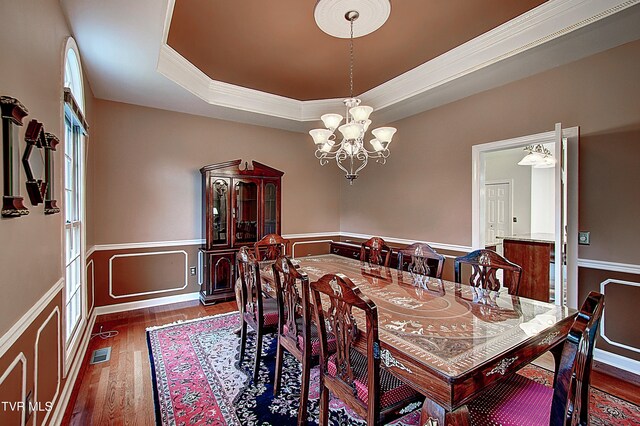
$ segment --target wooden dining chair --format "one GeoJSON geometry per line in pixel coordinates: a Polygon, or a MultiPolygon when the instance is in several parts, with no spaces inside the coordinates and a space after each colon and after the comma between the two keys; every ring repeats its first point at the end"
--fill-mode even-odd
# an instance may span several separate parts
{"type": "Polygon", "coordinates": [[[471,266],[471,272],[469,282],[471,286],[482,288],[486,290],[499,291],[501,287],[500,279],[495,274],[502,269],[503,277],[510,294],[517,295],[522,272],[522,268],[518,265],[509,261],[494,251],[482,249],[471,252],[465,256],[457,257],[454,262],[455,280],[458,283],[462,283],[462,277],[461,264],[467,264],[471,266]]]}
{"type": "Polygon", "coordinates": [[[247,325],[251,326],[256,333],[254,377],[257,382],[262,351],[262,342],[264,334],[277,332],[278,320],[277,300],[263,297],[259,264],[247,246],[240,248],[236,256],[237,268],[241,286],[240,296],[241,300],[241,330],[240,334],[241,342],[239,359],[241,364],[245,353],[247,334],[247,325]]]}
{"type": "Polygon", "coordinates": [[[439,254],[429,245],[425,243],[414,243],[406,247],[398,250],[398,270],[406,270],[414,274],[430,276],[436,278],[441,279],[445,260],[444,256],[439,254]]]}
{"type": "Polygon", "coordinates": [[[281,255],[286,255],[289,250],[290,241],[277,234],[267,234],[259,241],[254,244],[255,256],[258,261],[267,260],[274,260],[281,255]]]}
{"type": "Polygon", "coordinates": [[[386,349],[381,350],[378,335],[378,318],[376,305],[357,288],[351,280],[342,274],[327,274],[311,284],[316,322],[319,328],[320,342],[320,426],[327,426],[329,411],[329,391],[342,400],[354,411],[366,420],[367,425],[377,425],[400,415],[400,411],[418,398],[418,394],[409,386],[401,381],[380,365],[380,361],[386,349]],[[352,311],[354,307],[363,314],[366,329],[358,329],[352,311]],[[328,350],[328,332],[332,332],[336,339],[336,353],[330,354],[328,350]],[[360,339],[364,339],[363,345],[366,349],[365,355],[354,348],[360,339]],[[321,294],[329,298],[323,305],[321,294]]]}
{"type": "MultiPolygon", "coordinates": [[[[298,413],[298,425],[307,425],[307,405],[309,394],[310,375],[311,367],[318,364],[320,349],[320,340],[310,304],[309,289],[309,280],[305,272],[295,267],[289,258],[280,255],[272,266],[276,290],[279,316],[278,331],[278,344],[276,358],[275,377],[273,391],[276,396],[280,389],[284,349],[292,354],[302,365],[300,403],[298,413]]],[[[330,335],[328,342],[329,353],[335,352],[335,338],[330,335]]]]}
{"type": "Polygon", "coordinates": [[[604,295],[592,291],[583,304],[571,328],[562,350],[559,366],[556,372],[554,387],[550,388],[518,374],[512,376],[472,401],[468,406],[472,424],[481,425],[541,425],[560,426],[587,425],[589,417],[590,388],[590,375],[596,336],[604,305],[604,295]]]}
{"type": "Polygon", "coordinates": [[[380,265],[387,267],[389,266],[392,250],[381,237],[373,237],[361,244],[360,255],[360,260],[364,262],[380,265]],[[383,251],[386,251],[386,254],[383,258],[383,251]]]}

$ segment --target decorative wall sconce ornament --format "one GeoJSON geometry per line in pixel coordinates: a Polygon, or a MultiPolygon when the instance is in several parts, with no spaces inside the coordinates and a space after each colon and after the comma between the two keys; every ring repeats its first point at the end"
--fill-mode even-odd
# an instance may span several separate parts
{"type": "Polygon", "coordinates": [[[43,124],[34,119],[29,122],[25,135],[25,139],[27,146],[23,155],[22,160],[23,165],[27,179],[26,184],[27,191],[32,205],[36,206],[44,201],[45,194],[47,190],[47,183],[45,175],[45,169],[46,167],[43,154],[43,149],[46,144],[46,139],[43,124]]]}
{"type": "Polygon", "coordinates": [[[23,205],[23,197],[20,196],[20,188],[18,164],[19,158],[19,145],[17,127],[23,125],[22,119],[28,115],[28,109],[18,100],[14,98],[6,96],[0,96],[0,108],[2,120],[3,132],[3,191],[2,208],[1,213],[2,217],[18,217],[29,214],[29,210],[23,205]]]}
{"type": "Polygon", "coordinates": [[[47,183],[47,187],[45,195],[45,207],[44,212],[46,215],[59,213],[61,209],[57,206],[57,202],[54,198],[54,170],[53,151],[56,151],[56,147],[60,141],[54,134],[45,131],[45,176],[47,183]]]}

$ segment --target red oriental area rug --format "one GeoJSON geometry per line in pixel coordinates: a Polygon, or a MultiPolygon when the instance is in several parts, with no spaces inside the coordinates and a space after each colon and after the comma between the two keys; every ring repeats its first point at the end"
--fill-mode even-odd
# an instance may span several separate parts
{"type": "MultiPolygon", "coordinates": [[[[262,363],[258,382],[252,380],[253,355],[250,350],[254,347],[253,334],[248,336],[247,354],[242,365],[238,361],[239,337],[232,332],[239,326],[239,315],[234,313],[202,318],[186,322],[151,328],[147,331],[156,406],[156,422],[160,425],[296,425],[301,371],[301,365],[285,351],[281,392],[274,398],[272,384],[274,374],[276,339],[265,335],[262,363]]],[[[640,407],[593,388],[591,394],[591,424],[595,426],[604,425],[640,425],[640,407]]],[[[331,400],[330,405],[331,412],[330,425],[365,425],[364,421],[338,400],[331,400]]],[[[318,368],[312,370],[308,414],[309,424],[318,424],[318,368]]],[[[536,366],[526,366],[519,373],[548,386],[553,379],[552,373],[536,366]]],[[[419,425],[419,404],[405,408],[406,415],[391,424],[400,426],[419,425]]]]}

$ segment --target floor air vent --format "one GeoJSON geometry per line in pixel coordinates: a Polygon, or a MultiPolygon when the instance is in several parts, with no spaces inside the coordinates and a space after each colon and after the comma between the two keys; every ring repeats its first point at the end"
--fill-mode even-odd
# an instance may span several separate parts
{"type": "Polygon", "coordinates": [[[95,350],[92,355],[90,362],[90,364],[95,364],[104,362],[109,361],[111,352],[111,347],[105,347],[107,348],[103,348],[95,350]]]}

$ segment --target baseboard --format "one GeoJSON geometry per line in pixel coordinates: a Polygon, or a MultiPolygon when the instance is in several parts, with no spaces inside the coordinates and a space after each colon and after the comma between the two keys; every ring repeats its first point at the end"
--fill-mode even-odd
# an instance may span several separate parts
{"type": "Polygon", "coordinates": [[[85,357],[88,346],[96,318],[95,310],[90,317],[84,332],[81,343],[78,348],[76,355],[67,375],[65,385],[59,398],[56,407],[50,420],[49,424],[54,425],[60,425],[62,421],[68,404],[74,388],[77,377],[85,357]]]}
{"type": "Polygon", "coordinates": [[[636,375],[640,375],[640,362],[626,357],[596,348],[594,351],[594,359],[599,362],[609,365],[628,372],[636,375]]]}
{"type": "Polygon", "coordinates": [[[103,306],[98,306],[94,308],[94,313],[96,316],[108,314],[128,311],[145,308],[189,301],[199,300],[199,292],[194,292],[190,293],[182,294],[174,296],[168,296],[144,300],[103,306]]]}
{"type": "Polygon", "coordinates": [[[0,338],[0,357],[4,355],[9,348],[17,341],[32,323],[52,301],[59,292],[63,289],[64,283],[64,278],[60,278],[22,317],[0,338]]]}

